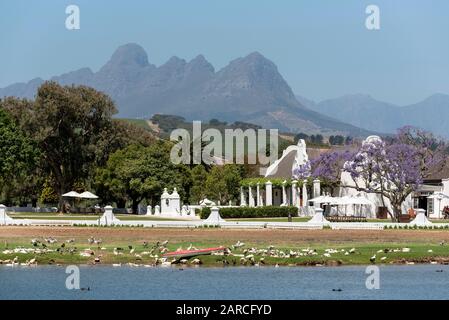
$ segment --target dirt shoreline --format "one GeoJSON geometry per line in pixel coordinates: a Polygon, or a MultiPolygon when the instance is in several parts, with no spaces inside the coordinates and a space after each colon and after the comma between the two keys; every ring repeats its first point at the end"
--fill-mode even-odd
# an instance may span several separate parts
{"type": "Polygon", "coordinates": [[[442,241],[449,242],[449,231],[443,230],[332,230],[328,229],[318,230],[292,230],[260,229],[191,229],[159,228],[112,228],[80,227],[2,226],[0,230],[0,240],[10,240],[22,238],[45,237],[72,238],[93,236],[114,241],[125,239],[156,241],[167,239],[172,242],[205,241],[221,241],[230,242],[239,240],[256,244],[260,242],[266,243],[273,242],[279,244],[293,245],[313,243],[329,243],[342,244],[354,242],[361,243],[380,243],[415,242],[432,243],[442,241]]]}

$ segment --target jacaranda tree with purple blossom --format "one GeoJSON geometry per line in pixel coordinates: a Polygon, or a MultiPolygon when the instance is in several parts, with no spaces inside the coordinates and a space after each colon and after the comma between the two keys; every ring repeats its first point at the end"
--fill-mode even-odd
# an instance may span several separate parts
{"type": "Polygon", "coordinates": [[[335,188],[339,187],[342,169],[346,161],[352,158],[353,152],[346,150],[344,151],[339,151],[327,152],[322,154],[318,157],[312,160],[310,165],[311,169],[311,177],[319,179],[322,181],[323,185],[329,187],[332,195],[335,188]]]}
{"type": "Polygon", "coordinates": [[[399,221],[402,205],[409,195],[419,187],[430,173],[431,169],[444,164],[445,158],[440,144],[431,134],[408,127],[399,130],[398,135],[387,143],[379,139],[372,139],[364,142],[358,151],[344,165],[343,170],[349,172],[356,186],[344,186],[356,188],[358,191],[379,194],[383,200],[388,199],[393,210],[389,213],[394,221],[399,221]]]}

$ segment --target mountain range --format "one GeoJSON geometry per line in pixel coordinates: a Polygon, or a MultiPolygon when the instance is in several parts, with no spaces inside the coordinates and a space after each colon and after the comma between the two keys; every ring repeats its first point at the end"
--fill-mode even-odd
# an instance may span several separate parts
{"type": "MultiPolygon", "coordinates": [[[[115,101],[119,111],[118,117],[129,118],[150,118],[155,114],[169,114],[182,116],[188,120],[209,120],[213,118],[231,122],[243,121],[288,132],[304,132],[310,134],[320,133],[325,135],[338,134],[357,136],[366,136],[374,132],[393,133],[401,126],[412,125],[431,131],[440,136],[449,137],[449,95],[435,94],[415,104],[400,106],[378,100],[366,94],[354,94],[317,102],[295,94],[279,72],[275,64],[257,52],[235,59],[218,71],[200,54],[189,62],[175,56],[159,66],[150,63],[146,52],[140,45],[130,43],[119,47],[107,62],[96,73],[87,67],[50,78],[63,85],[88,85],[106,93],[115,101]]],[[[25,83],[16,83],[0,90],[0,97],[13,96],[32,99],[35,95],[38,87],[45,81],[40,77],[25,83]]]]}
{"type": "MultiPolygon", "coordinates": [[[[157,66],[149,62],[147,54],[143,48],[136,44],[126,44],[118,48],[112,55],[109,61],[96,72],[88,68],[84,68],[57,76],[50,79],[64,85],[81,84],[93,87],[110,95],[117,105],[119,112],[118,116],[125,118],[149,118],[155,114],[170,114],[183,116],[188,120],[208,120],[214,118],[227,121],[244,121],[260,125],[266,128],[275,128],[289,132],[306,132],[310,134],[342,134],[356,136],[366,136],[372,132],[320,113],[299,102],[290,87],[279,72],[275,64],[256,51],[244,57],[235,59],[218,71],[200,54],[189,62],[174,56],[163,65],[157,66]]],[[[13,96],[32,99],[35,95],[38,87],[45,81],[40,77],[25,83],[16,83],[0,90],[0,97],[13,96]]]]}
{"type": "Polygon", "coordinates": [[[308,108],[346,122],[355,126],[358,126],[368,130],[373,130],[386,133],[394,133],[399,128],[406,125],[410,125],[424,129],[442,137],[449,138],[449,95],[437,93],[432,95],[417,103],[403,106],[400,106],[377,100],[369,95],[363,94],[359,94],[347,95],[333,99],[326,100],[316,103],[300,96],[296,96],[299,101],[308,108]]]}

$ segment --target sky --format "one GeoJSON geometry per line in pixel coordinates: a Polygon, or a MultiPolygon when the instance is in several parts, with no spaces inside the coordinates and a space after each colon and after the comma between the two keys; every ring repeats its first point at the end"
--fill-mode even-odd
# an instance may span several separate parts
{"type": "Polygon", "coordinates": [[[377,99],[401,105],[417,102],[434,93],[449,93],[449,0],[422,1],[416,0],[304,0],[169,0],[159,1],[127,0],[70,0],[0,0],[0,87],[38,77],[45,79],[84,67],[97,71],[107,61],[118,46],[130,42],[138,43],[147,51],[150,63],[161,65],[174,55],[189,60],[201,53],[218,70],[234,59],[257,51],[274,62],[295,93],[316,101],[356,93],[370,94],[377,99]],[[69,30],[65,27],[66,7],[73,4],[80,8],[80,30],[69,30]],[[368,5],[377,5],[380,11],[380,30],[368,30],[365,25],[366,16],[365,10],[368,5]]]}

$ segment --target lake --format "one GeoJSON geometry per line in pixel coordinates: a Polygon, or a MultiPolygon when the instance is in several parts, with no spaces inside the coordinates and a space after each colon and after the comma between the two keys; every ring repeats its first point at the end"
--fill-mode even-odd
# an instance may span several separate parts
{"type": "Polygon", "coordinates": [[[241,267],[207,268],[160,268],[93,266],[80,266],[80,284],[83,289],[89,287],[91,291],[83,290],[68,290],[65,285],[66,279],[65,267],[51,266],[25,267],[10,267],[0,266],[0,299],[214,299],[380,299],[447,299],[449,295],[449,266],[441,265],[403,265],[399,266],[380,266],[380,290],[368,290],[365,285],[367,277],[364,266],[326,267],[241,267]]]}

